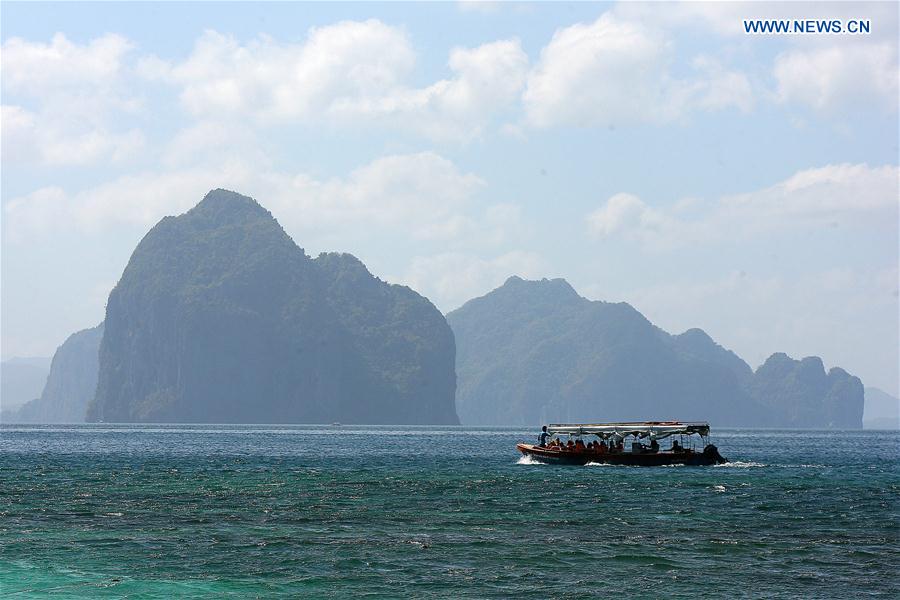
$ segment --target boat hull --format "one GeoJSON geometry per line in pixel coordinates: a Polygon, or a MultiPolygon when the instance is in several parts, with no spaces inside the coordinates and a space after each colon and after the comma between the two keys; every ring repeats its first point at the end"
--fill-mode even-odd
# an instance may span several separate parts
{"type": "Polygon", "coordinates": [[[546,447],[519,443],[516,448],[522,454],[540,462],[549,464],[572,465],[583,465],[592,463],[633,466],[702,465],[720,464],[727,462],[718,452],[715,446],[709,446],[702,452],[696,452],[688,450],[679,452],[670,451],[633,453],[629,452],[615,453],[599,453],[588,451],[557,450],[546,447]]]}

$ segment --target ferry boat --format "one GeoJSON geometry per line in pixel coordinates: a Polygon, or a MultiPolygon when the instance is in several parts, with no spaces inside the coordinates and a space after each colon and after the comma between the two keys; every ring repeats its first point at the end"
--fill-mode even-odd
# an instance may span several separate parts
{"type": "Polygon", "coordinates": [[[727,461],[710,442],[710,426],[707,422],[651,421],[635,422],[586,424],[550,424],[541,429],[548,435],[540,435],[546,443],[536,445],[520,443],[516,447],[523,455],[540,462],[552,464],[579,465],[590,463],[641,466],[688,465],[706,465],[721,464],[727,461]],[[660,441],[665,441],[666,449],[661,448],[660,441]]]}

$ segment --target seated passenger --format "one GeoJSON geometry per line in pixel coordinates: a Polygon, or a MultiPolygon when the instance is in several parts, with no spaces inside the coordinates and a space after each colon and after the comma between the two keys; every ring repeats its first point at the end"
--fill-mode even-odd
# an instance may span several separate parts
{"type": "Polygon", "coordinates": [[[677,452],[681,452],[683,450],[678,441],[679,440],[674,440],[673,442],[671,451],[677,453],[677,452]]]}
{"type": "Polygon", "coordinates": [[[655,453],[659,451],[659,445],[656,439],[652,439],[650,445],[650,450],[655,453]]]}
{"type": "Polygon", "coordinates": [[[585,450],[585,445],[582,439],[577,439],[574,445],[574,449],[578,451],[582,451],[585,450]]]}
{"type": "Polygon", "coordinates": [[[573,441],[570,439],[569,439],[566,445],[567,449],[572,450],[573,450],[575,445],[573,441]]]}

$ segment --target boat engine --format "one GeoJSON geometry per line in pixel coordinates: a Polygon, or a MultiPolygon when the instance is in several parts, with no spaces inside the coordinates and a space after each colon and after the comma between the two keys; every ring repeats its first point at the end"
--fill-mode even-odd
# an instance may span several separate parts
{"type": "Polygon", "coordinates": [[[715,464],[722,464],[728,462],[726,458],[722,457],[718,450],[716,446],[712,444],[708,444],[703,451],[703,455],[714,461],[715,464]]]}

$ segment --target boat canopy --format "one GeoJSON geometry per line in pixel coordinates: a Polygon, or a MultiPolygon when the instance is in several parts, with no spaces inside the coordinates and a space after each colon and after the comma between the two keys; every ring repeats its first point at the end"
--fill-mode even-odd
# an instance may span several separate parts
{"type": "Polygon", "coordinates": [[[649,437],[655,439],[660,439],[675,435],[687,435],[698,434],[704,437],[709,435],[710,428],[707,422],[687,422],[667,421],[665,422],[631,422],[587,424],[551,424],[547,426],[547,432],[551,435],[565,434],[578,436],[587,435],[595,435],[603,439],[615,437],[622,438],[630,435],[642,438],[649,437]]]}

